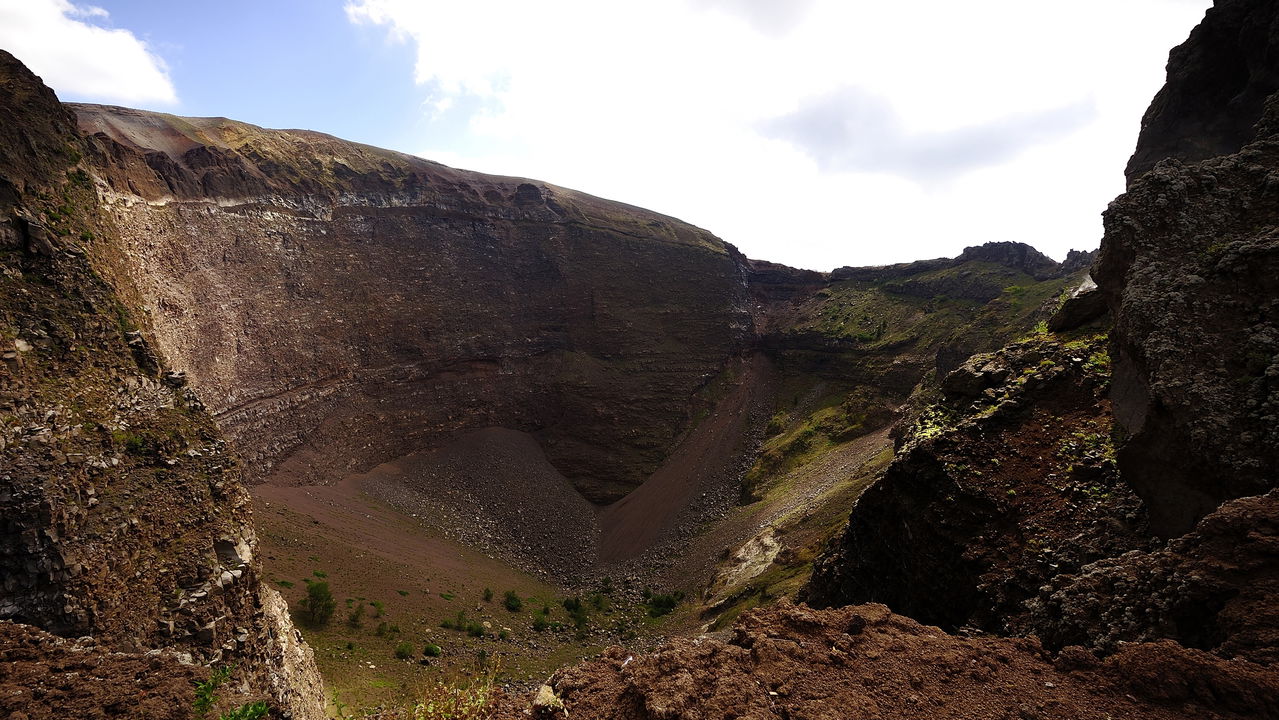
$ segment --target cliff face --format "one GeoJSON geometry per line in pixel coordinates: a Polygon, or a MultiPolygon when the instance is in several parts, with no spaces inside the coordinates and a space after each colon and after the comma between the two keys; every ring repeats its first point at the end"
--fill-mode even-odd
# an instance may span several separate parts
{"type": "Polygon", "coordinates": [[[0,353],[0,467],[4,476],[0,492],[0,616],[67,636],[91,635],[107,649],[138,652],[167,647],[182,663],[235,664],[243,689],[300,718],[322,717],[323,697],[309,651],[301,644],[276,593],[261,586],[247,494],[209,414],[136,327],[137,307],[103,279],[118,274],[124,251],[111,216],[102,212],[83,161],[90,147],[75,131],[75,121],[45,86],[10,55],[0,52],[0,148],[0,353]]]}
{"type": "Polygon", "coordinates": [[[316,483],[408,453],[459,429],[499,425],[535,433],[550,459],[591,500],[617,499],[657,466],[687,419],[687,398],[743,347],[750,332],[742,257],[712,235],[668,217],[548,185],[455,170],[427,161],[303,131],[272,131],[218,118],[182,118],[109,107],[75,106],[81,129],[98,141],[106,202],[120,227],[162,351],[189,376],[258,479],[275,467],[284,482],[316,483]]]}
{"type": "Polygon", "coordinates": [[[1131,183],[1167,157],[1189,162],[1235,153],[1254,138],[1254,126],[1261,118],[1266,98],[1279,89],[1279,68],[1273,60],[1279,48],[1279,9],[1274,4],[1252,0],[1218,0],[1185,42],[1171,51],[1167,66],[1167,83],[1154,98],[1143,119],[1137,147],[1126,168],[1126,176],[1131,183]]]}
{"type": "MultiPolygon", "coordinates": [[[[1222,505],[1229,500],[1266,494],[1279,476],[1279,242],[1275,238],[1279,204],[1274,191],[1279,163],[1279,96],[1272,95],[1274,3],[1221,1],[1170,60],[1169,81],[1148,115],[1134,165],[1172,153],[1139,176],[1105,213],[1105,238],[1092,273],[1115,324],[1108,340],[1043,341],[1036,347],[1012,345],[993,357],[976,356],[942,382],[946,400],[925,413],[885,475],[853,508],[846,533],[816,565],[807,596],[818,605],[881,600],[900,612],[947,626],[973,625],[998,632],[1040,634],[1055,646],[1080,642],[1112,652],[1119,642],[1168,638],[1226,655],[1272,662],[1276,635],[1272,595],[1273,495],[1222,505]],[[1183,164],[1221,151],[1234,154],[1183,164]],[[1159,538],[1177,538],[1161,551],[1159,538]]],[[[1064,330],[1101,310],[1088,292],[1069,300],[1050,327],[1064,330]]]]}
{"type": "Polygon", "coordinates": [[[1272,2],[1220,2],[1170,59],[1168,83],[1151,108],[1133,163],[1169,157],[1133,181],[1105,214],[1105,233],[1095,276],[1115,317],[1114,405],[1116,417],[1130,436],[1118,458],[1125,477],[1149,503],[1153,528],[1165,537],[1180,534],[1227,499],[1264,493],[1279,479],[1279,241],[1273,236],[1279,213],[1275,192],[1279,147],[1276,96],[1264,97],[1278,88],[1274,57],[1278,10],[1272,2]],[[1175,130],[1156,130],[1180,117],[1193,124],[1175,130]],[[1188,165],[1181,162],[1224,153],[1234,153],[1188,165]]]}

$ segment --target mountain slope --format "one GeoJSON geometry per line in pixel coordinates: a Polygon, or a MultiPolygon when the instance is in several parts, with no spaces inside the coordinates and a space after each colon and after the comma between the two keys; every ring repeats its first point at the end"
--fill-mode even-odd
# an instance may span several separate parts
{"type": "Polygon", "coordinates": [[[310,132],[268,130],[219,118],[184,118],[111,107],[79,106],[79,125],[101,145],[102,192],[128,243],[135,283],[147,303],[160,348],[184,371],[261,479],[275,468],[278,482],[323,483],[421,449],[457,431],[499,425],[534,433],[550,459],[588,498],[601,503],[624,495],[656,467],[687,420],[687,399],[744,347],[751,330],[740,254],[708,233],[668,217],[549,185],[472,173],[310,132]]]}

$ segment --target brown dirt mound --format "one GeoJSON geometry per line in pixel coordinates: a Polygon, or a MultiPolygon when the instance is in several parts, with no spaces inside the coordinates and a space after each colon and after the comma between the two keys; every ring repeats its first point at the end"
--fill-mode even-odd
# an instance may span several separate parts
{"type": "Polygon", "coordinates": [[[737,624],[730,643],[708,638],[675,640],[653,655],[634,657],[615,647],[596,660],[558,672],[550,683],[571,717],[616,719],[783,718],[791,719],[906,718],[1076,719],[1081,718],[1279,718],[1279,675],[1267,668],[1243,661],[1227,661],[1168,642],[1129,646],[1105,662],[1078,648],[1068,648],[1053,658],[1034,639],[960,638],[891,613],[885,606],[872,604],[820,611],[784,603],[774,608],[749,612],[737,624]]]}

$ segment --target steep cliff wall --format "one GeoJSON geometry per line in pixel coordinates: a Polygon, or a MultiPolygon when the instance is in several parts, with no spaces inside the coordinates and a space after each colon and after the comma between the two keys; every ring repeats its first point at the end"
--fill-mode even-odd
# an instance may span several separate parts
{"type": "Polygon", "coordinates": [[[1273,3],[1251,0],[1218,0],[1183,44],[1171,50],[1167,66],[1167,82],[1153,100],[1143,119],[1136,149],[1127,166],[1125,174],[1131,183],[1167,157],[1190,162],[1235,153],[1254,138],[1254,126],[1262,117],[1264,101],[1279,88],[1279,67],[1274,60],[1279,48],[1279,8],[1273,3]]]}
{"type": "Polygon", "coordinates": [[[121,231],[161,349],[189,378],[245,457],[252,480],[276,467],[284,481],[316,482],[412,452],[456,430],[497,425],[535,433],[551,461],[593,501],[611,501],[634,487],[658,465],[685,424],[689,397],[745,345],[750,332],[743,257],[707,232],[654,213],[540,183],[482,175],[309,132],[267,130],[219,118],[182,118],[119,108],[78,105],[79,125],[103,150],[93,157],[107,183],[102,192],[121,231]]]}
{"type": "Polygon", "coordinates": [[[103,279],[118,274],[125,253],[112,217],[102,211],[83,159],[90,149],[53,93],[11,56],[0,51],[0,300],[0,578],[0,616],[67,636],[91,635],[106,649],[138,652],[166,647],[187,663],[236,665],[237,687],[303,719],[323,717],[323,696],[310,654],[297,636],[276,593],[261,586],[247,493],[211,417],[136,326],[137,308],[103,279]]]}
{"type": "Polygon", "coordinates": [[[1279,200],[1275,192],[1279,162],[1278,97],[1263,98],[1278,88],[1274,59],[1278,9],[1273,2],[1220,2],[1169,61],[1168,84],[1153,104],[1133,162],[1168,157],[1139,178],[1108,208],[1096,279],[1116,319],[1113,398],[1116,417],[1130,436],[1118,458],[1125,477],[1148,502],[1153,528],[1165,537],[1181,534],[1227,499],[1263,493],[1279,480],[1279,239],[1279,200]],[[1158,132],[1151,117],[1173,122],[1201,117],[1209,124],[1158,132]],[[1182,134],[1189,141],[1206,142],[1193,152],[1183,150],[1182,134]],[[1191,164],[1182,163],[1225,152],[1232,154],[1191,164]],[[1218,142],[1218,128],[1236,128],[1218,142]]]}

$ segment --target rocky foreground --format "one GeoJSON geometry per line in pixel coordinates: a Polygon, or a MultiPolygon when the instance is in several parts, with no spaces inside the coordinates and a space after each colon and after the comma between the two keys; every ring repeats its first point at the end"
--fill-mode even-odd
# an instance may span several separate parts
{"type": "MultiPolygon", "coordinates": [[[[885,606],[873,604],[818,611],[784,602],[771,609],[753,611],[737,622],[730,639],[677,639],[658,652],[637,658],[616,647],[595,660],[557,673],[549,683],[570,717],[616,720],[652,720],[728,718],[808,720],[967,718],[1023,720],[1076,720],[1083,718],[1279,718],[1279,674],[1265,666],[1244,661],[1230,661],[1168,641],[1129,645],[1103,660],[1077,646],[1050,654],[1033,638],[958,637],[891,612],[885,606]]],[[[545,700],[537,712],[549,717],[557,714],[545,700]]],[[[527,717],[512,707],[505,717],[527,717]]]]}

